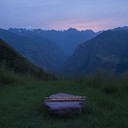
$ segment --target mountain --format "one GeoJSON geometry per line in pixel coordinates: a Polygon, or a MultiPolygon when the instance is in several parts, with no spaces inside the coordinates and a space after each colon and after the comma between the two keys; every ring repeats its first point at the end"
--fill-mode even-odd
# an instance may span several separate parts
{"type": "Polygon", "coordinates": [[[21,54],[34,64],[38,66],[47,71],[52,72],[54,73],[59,71],[60,69],[60,68],[67,58],[66,54],[63,51],[60,46],[53,42],[47,39],[45,39],[33,33],[26,35],[20,35],[13,32],[11,32],[7,30],[0,29],[0,38],[4,40],[10,45],[14,48],[21,54]]]}
{"type": "Polygon", "coordinates": [[[128,31],[128,26],[122,26],[124,27],[119,27],[112,29],[109,30],[113,31],[123,31],[121,30],[126,31],[128,31]]]}
{"type": "Polygon", "coordinates": [[[35,77],[41,78],[44,79],[51,79],[49,78],[53,79],[53,75],[50,74],[45,72],[31,63],[17,52],[17,51],[8,45],[7,43],[0,39],[0,66],[4,64],[5,65],[7,66],[5,67],[12,70],[12,68],[14,72],[24,73],[25,74],[29,74],[35,77]]]}
{"type": "Polygon", "coordinates": [[[62,49],[63,47],[64,52],[69,56],[71,56],[74,51],[78,45],[92,38],[98,34],[100,33],[96,33],[91,30],[79,31],[73,28],[71,28],[67,30],[62,31],[52,30],[35,29],[26,29],[18,28],[20,29],[16,28],[11,28],[7,31],[10,31],[23,36],[28,36],[33,35],[33,34],[41,37],[44,38],[48,39],[56,43],[56,44],[61,46],[62,49]]]}
{"type": "Polygon", "coordinates": [[[70,76],[81,76],[85,75],[92,74],[96,73],[98,70],[102,70],[107,73],[108,72],[113,72],[117,75],[128,72],[128,29],[124,28],[118,28],[106,31],[80,45],[79,45],[74,53],[68,60],[64,68],[64,72],[70,76]]]}

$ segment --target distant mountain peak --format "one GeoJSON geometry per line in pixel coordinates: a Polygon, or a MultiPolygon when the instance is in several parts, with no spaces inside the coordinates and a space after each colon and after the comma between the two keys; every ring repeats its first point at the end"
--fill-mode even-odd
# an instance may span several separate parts
{"type": "Polygon", "coordinates": [[[128,31],[128,26],[122,26],[124,27],[119,27],[112,29],[109,30],[113,31],[128,31]]]}
{"type": "Polygon", "coordinates": [[[76,32],[79,31],[75,28],[70,28],[65,31],[72,31],[76,32]]]}
{"type": "Polygon", "coordinates": [[[74,77],[81,76],[94,74],[99,70],[103,71],[106,73],[110,73],[112,72],[116,74],[117,76],[126,73],[128,73],[128,50],[128,27],[126,26],[121,28],[121,27],[111,30],[106,31],[91,39],[87,41],[81,45],[79,45],[73,54],[68,60],[65,65],[64,69],[64,73],[67,75],[72,76],[76,76],[74,77]]]}

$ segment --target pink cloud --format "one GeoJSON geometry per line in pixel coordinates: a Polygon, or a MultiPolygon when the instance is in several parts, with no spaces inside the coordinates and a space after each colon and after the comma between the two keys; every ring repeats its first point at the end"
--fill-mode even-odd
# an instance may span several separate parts
{"type": "Polygon", "coordinates": [[[82,30],[91,29],[95,31],[103,30],[104,29],[108,29],[108,27],[111,22],[112,21],[106,20],[100,20],[88,22],[80,21],[82,20],[73,19],[71,20],[62,21],[50,23],[50,25],[48,27],[59,30],[62,29],[67,29],[72,27],[73,28],[77,28],[75,29],[82,30]]]}

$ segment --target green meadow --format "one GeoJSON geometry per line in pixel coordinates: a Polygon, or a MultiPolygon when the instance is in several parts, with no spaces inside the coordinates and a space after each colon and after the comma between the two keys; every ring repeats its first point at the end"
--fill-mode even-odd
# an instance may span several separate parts
{"type": "Polygon", "coordinates": [[[128,128],[128,80],[126,76],[122,76],[119,80],[114,78],[116,77],[112,76],[104,79],[102,75],[98,74],[92,77],[87,77],[83,79],[67,80],[63,79],[43,81],[32,77],[28,75],[24,75],[17,74],[12,71],[8,71],[2,68],[0,71],[0,128],[128,128]],[[78,95],[87,96],[87,102],[84,111],[79,116],[63,117],[56,117],[47,113],[43,106],[44,97],[45,97],[58,92],[71,93],[71,94],[78,95]]]}

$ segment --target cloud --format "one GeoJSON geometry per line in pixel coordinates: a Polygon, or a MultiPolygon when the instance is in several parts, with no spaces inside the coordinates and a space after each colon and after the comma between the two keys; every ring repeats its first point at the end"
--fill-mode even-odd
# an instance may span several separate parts
{"type": "MultiPolygon", "coordinates": [[[[102,20],[100,21],[96,20],[98,21],[85,22],[75,19],[71,19],[73,20],[68,20],[56,22],[49,24],[48,27],[55,29],[63,29],[61,30],[66,29],[67,29],[71,27],[74,28],[79,29],[77,30],[82,30],[91,29],[95,31],[102,30],[105,25],[110,23],[110,21],[106,21],[102,20]]],[[[106,28],[104,29],[107,29],[107,25],[106,28]]]]}
{"type": "Polygon", "coordinates": [[[40,27],[52,29],[53,28],[59,29],[72,27],[76,27],[77,29],[81,29],[90,28],[96,30],[100,29],[104,29],[117,25],[122,25],[122,24],[126,25],[128,22],[128,18],[127,14],[128,10],[127,5],[128,5],[128,1],[124,0],[73,0],[0,0],[0,17],[1,15],[0,27],[6,27],[27,26],[40,27]]]}

